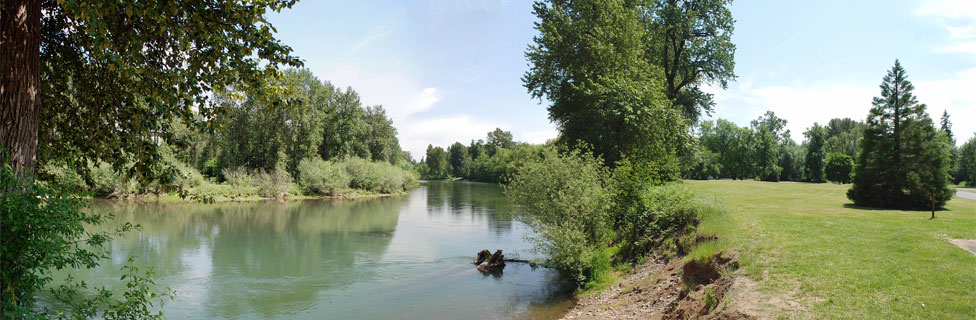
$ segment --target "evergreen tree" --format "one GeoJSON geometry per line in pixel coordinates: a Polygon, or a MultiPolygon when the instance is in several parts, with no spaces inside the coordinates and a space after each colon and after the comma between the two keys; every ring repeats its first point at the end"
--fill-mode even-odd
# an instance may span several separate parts
{"type": "Polygon", "coordinates": [[[952,123],[949,118],[949,115],[945,109],[940,122],[940,130],[945,133],[951,145],[955,146],[956,141],[951,130],[952,123]]]}
{"type": "Polygon", "coordinates": [[[805,161],[805,168],[807,181],[818,183],[825,182],[825,174],[826,142],[827,132],[826,128],[816,123],[804,134],[807,138],[807,151],[805,161]]]}
{"type": "Polygon", "coordinates": [[[919,103],[913,93],[913,86],[898,60],[884,78],[881,87],[881,97],[875,97],[868,117],[852,187],[848,192],[848,197],[859,205],[906,209],[930,209],[940,208],[952,197],[953,191],[948,188],[950,155],[947,137],[936,130],[932,121],[925,111],[926,106],[919,103]]]}

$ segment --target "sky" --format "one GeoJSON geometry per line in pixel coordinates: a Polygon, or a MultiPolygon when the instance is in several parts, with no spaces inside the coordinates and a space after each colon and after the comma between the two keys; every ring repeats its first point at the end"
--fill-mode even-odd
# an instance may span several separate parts
{"type": "MultiPolygon", "coordinates": [[[[541,144],[558,133],[547,117],[546,102],[531,98],[520,80],[528,68],[524,53],[536,33],[530,0],[446,0],[336,1],[304,0],[287,10],[268,16],[280,40],[289,45],[320,80],[358,91],[365,105],[383,105],[392,119],[402,147],[419,160],[428,144],[443,146],[482,138],[495,127],[513,132],[515,140],[541,144]]],[[[915,94],[936,122],[944,110],[948,111],[959,144],[976,133],[976,0],[820,1],[791,1],[739,0],[732,4],[737,79],[725,89],[710,85],[707,90],[715,95],[717,106],[709,119],[723,118],[744,126],[770,109],[789,122],[787,126],[797,143],[803,140],[802,133],[815,122],[823,124],[833,118],[848,117],[864,121],[886,71],[899,59],[916,87],[915,94]]]]}

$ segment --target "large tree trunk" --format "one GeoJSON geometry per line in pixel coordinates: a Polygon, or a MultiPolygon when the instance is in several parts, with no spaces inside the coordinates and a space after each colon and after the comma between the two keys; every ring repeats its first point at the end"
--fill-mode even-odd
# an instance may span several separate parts
{"type": "Polygon", "coordinates": [[[39,104],[40,72],[39,74],[41,0],[2,0],[3,11],[0,15],[0,141],[1,149],[9,153],[12,169],[19,175],[33,174],[36,159],[38,126],[40,108],[39,104]]]}

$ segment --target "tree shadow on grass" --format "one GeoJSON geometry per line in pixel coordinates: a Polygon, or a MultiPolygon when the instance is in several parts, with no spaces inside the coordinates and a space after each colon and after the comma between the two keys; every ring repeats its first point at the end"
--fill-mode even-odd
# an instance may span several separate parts
{"type": "Polygon", "coordinates": [[[876,207],[864,206],[856,205],[852,203],[845,203],[842,207],[849,209],[862,210],[877,211],[881,211],[896,210],[898,209],[893,209],[876,207]]]}
{"type": "MultiPolygon", "coordinates": [[[[842,205],[845,208],[858,210],[877,211],[892,211],[915,212],[929,212],[932,210],[926,209],[907,209],[891,208],[887,208],[864,206],[856,205],[852,203],[846,203],[842,205]]],[[[938,209],[938,208],[934,211],[939,212],[946,212],[951,210],[944,208],[938,209]]]]}

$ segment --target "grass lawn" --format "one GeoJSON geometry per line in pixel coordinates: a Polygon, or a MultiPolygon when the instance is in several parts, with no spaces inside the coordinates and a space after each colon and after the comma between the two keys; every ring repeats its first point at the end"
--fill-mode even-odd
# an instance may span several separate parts
{"type": "Polygon", "coordinates": [[[684,181],[687,186],[703,195],[713,195],[728,206],[728,215],[720,222],[710,222],[711,228],[721,235],[723,244],[739,252],[744,273],[758,282],[760,292],[793,297],[805,306],[804,314],[774,314],[770,316],[863,319],[921,318],[926,319],[976,319],[976,256],[942,239],[949,238],[976,239],[976,201],[956,197],[947,204],[947,211],[936,211],[936,219],[929,221],[930,211],[905,211],[855,207],[845,196],[849,185],[720,180],[716,181],[684,181]]]}

